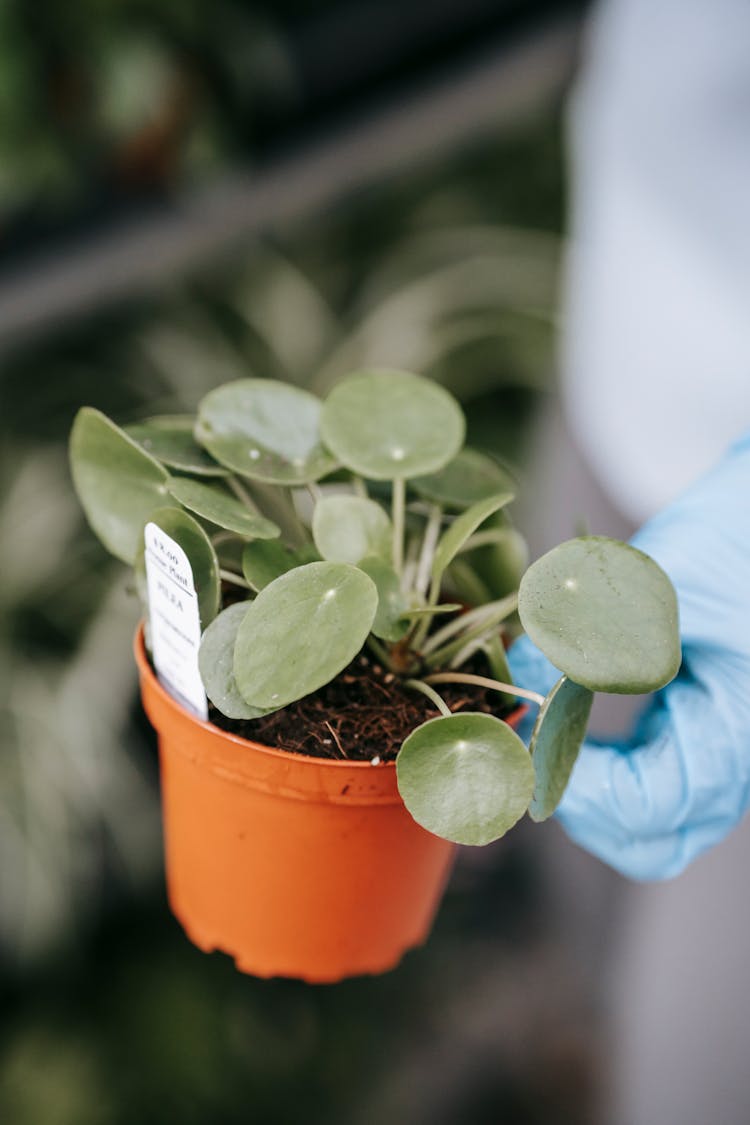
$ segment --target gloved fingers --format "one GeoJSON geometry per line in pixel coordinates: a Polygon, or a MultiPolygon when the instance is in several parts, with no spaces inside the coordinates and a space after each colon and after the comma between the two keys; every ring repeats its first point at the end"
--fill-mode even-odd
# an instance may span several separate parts
{"type": "Polygon", "coordinates": [[[561,824],[572,840],[626,877],[639,881],[652,881],[670,878],[680,874],[697,856],[724,838],[730,826],[723,822],[710,822],[692,827],[686,826],[674,832],[659,836],[639,838],[615,834],[603,835],[586,822],[576,818],[568,818],[563,810],[557,814],[561,824]]]}
{"type": "Polygon", "coordinates": [[[747,780],[733,748],[731,737],[707,721],[710,712],[694,686],[676,684],[653,703],[648,715],[640,724],[639,731],[648,733],[648,740],[625,748],[587,742],[582,749],[557,814],[562,825],[573,839],[624,873],[636,878],[661,878],[677,872],[700,851],[721,839],[740,817],[747,801],[747,780]]]}

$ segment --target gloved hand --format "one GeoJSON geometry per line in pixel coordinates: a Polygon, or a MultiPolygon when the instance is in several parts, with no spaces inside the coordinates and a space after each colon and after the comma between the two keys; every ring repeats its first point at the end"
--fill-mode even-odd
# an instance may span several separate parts
{"type": "MultiPolygon", "coordinates": [[[[651,698],[631,738],[617,744],[585,743],[556,816],[572,839],[627,876],[638,879],[657,879],[677,875],[697,855],[722,839],[739,820],[750,803],[750,433],[729,450],[723,461],[671,506],[644,526],[631,542],[659,562],[676,587],[684,661],[675,680],[651,698]]],[[[546,693],[560,674],[526,637],[510,649],[510,665],[517,685],[546,693]]]]}

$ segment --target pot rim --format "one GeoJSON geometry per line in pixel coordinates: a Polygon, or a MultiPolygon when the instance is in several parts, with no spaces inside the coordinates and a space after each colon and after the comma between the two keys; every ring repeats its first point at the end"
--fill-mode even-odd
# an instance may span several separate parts
{"type": "Polygon", "coordinates": [[[210,735],[242,747],[250,747],[254,750],[261,751],[272,757],[286,761],[290,759],[300,764],[331,767],[347,770],[358,769],[370,771],[384,767],[395,770],[395,761],[382,761],[375,766],[369,761],[346,759],[326,758],[302,754],[248,739],[225,730],[207,720],[203,720],[186,709],[166,690],[156,674],[146,653],[144,635],[144,622],[140,621],[134,639],[133,649],[139,672],[148,678],[154,691],[165,705],[182,717],[188,719],[210,735]]]}
{"type": "MultiPolygon", "coordinates": [[[[167,691],[158,678],[146,653],[144,634],[144,623],[142,619],[136,630],[133,646],[134,655],[140,676],[147,681],[151,690],[163,706],[173,713],[179,723],[189,723],[202,730],[211,739],[246,750],[250,749],[270,761],[298,766],[304,770],[318,773],[322,770],[339,772],[342,779],[360,774],[363,781],[365,773],[374,780],[373,770],[389,788],[395,788],[396,760],[382,761],[375,765],[369,760],[326,758],[302,754],[241,737],[225,730],[206,720],[201,719],[189,711],[167,691]]],[[[515,727],[528,708],[522,703],[504,721],[515,727]]]]}

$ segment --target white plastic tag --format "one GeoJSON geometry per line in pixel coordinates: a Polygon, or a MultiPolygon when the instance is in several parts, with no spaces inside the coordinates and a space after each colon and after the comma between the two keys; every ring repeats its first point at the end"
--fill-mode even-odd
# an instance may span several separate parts
{"type": "Polygon", "coordinates": [[[166,689],[188,709],[202,719],[208,719],[207,701],[198,666],[198,652],[201,636],[198,602],[191,565],[183,549],[152,521],[145,528],[145,559],[153,662],[158,676],[166,689]]]}

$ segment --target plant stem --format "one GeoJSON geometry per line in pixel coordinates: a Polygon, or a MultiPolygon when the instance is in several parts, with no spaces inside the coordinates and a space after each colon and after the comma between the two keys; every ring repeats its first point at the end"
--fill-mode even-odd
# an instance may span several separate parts
{"type": "Polygon", "coordinates": [[[249,493],[236,476],[232,475],[227,478],[227,482],[230,488],[238,499],[255,515],[260,515],[258,507],[249,493]]]}
{"type": "Polygon", "coordinates": [[[323,493],[317,482],[308,482],[306,487],[314,503],[317,504],[323,497],[323,493]]]}
{"type": "Polygon", "coordinates": [[[430,577],[430,573],[442,521],[442,508],[436,504],[432,504],[424,534],[415,584],[416,591],[422,595],[426,593],[430,577]]]}
{"type": "Polygon", "coordinates": [[[393,664],[387,649],[377,638],[370,634],[367,639],[367,644],[380,663],[384,665],[389,671],[393,671],[393,664]]]}
{"type": "Polygon", "coordinates": [[[353,475],[351,481],[352,487],[355,495],[365,499],[369,498],[367,487],[364,479],[357,475],[353,475]]]}
{"type": "Polygon", "coordinates": [[[422,649],[422,653],[425,657],[438,649],[458,634],[464,632],[468,633],[473,627],[485,621],[498,623],[515,611],[517,604],[517,592],[506,597],[475,608],[456,618],[435,632],[425,643],[422,649]]]}
{"type": "Polygon", "coordinates": [[[414,679],[404,680],[404,686],[420,692],[429,698],[436,706],[443,716],[451,716],[452,712],[440,695],[435,691],[426,683],[422,681],[414,679]]]}
{"type": "Polygon", "coordinates": [[[425,677],[425,683],[466,683],[484,687],[517,697],[527,699],[541,706],[545,702],[545,697],[534,691],[523,689],[511,684],[472,674],[452,671],[433,673],[425,677]]]}
{"type": "Polygon", "coordinates": [[[395,478],[392,483],[392,511],[393,533],[393,568],[400,577],[403,569],[403,551],[405,516],[405,506],[406,486],[404,478],[395,478]]]}
{"type": "Polygon", "coordinates": [[[299,547],[307,545],[310,541],[310,534],[297,513],[291,493],[284,487],[254,482],[254,488],[260,499],[260,503],[263,509],[262,513],[278,525],[287,544],[292,547],[299,547]]]}
{"type": "Polygon", "coordinates": [[[247,583],[245,579],[237,575],[230,571],[224,569],[220,569],[219,572],[220,577],[225,581],[244,588],[248,590],[252,590],[252,587],[247,583]]]}
{"type": "Polygon", "coordinates": [[[414,578],[416,574],[418,562],[417,558],[418,548],[418,544],[416,539],[412,537],[408,539],[405,555],[405,559],[401,579],[401,589],[403,593],[408,593],[413,586],[414,578]]]}

